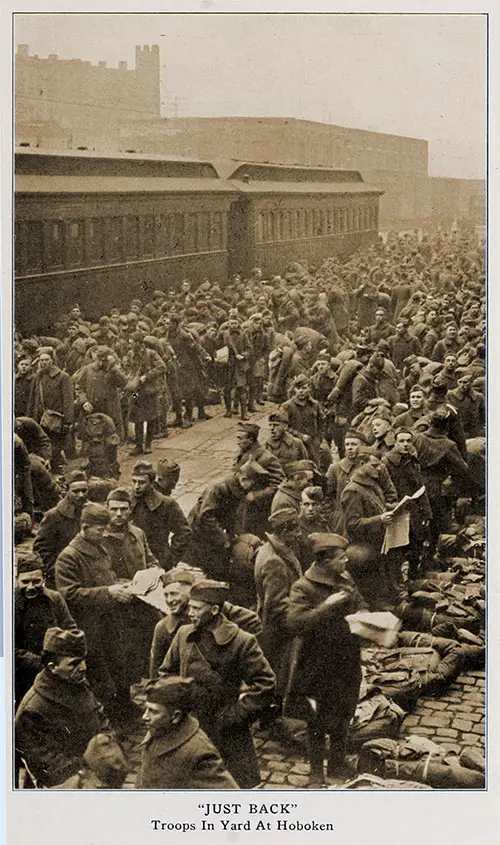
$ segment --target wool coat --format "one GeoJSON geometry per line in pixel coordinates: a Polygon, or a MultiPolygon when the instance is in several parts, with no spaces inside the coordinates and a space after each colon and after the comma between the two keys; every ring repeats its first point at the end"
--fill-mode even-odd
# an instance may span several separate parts
{"type": "Polygon", "coordinates": [[[131,517],[135,525],[144,531],[152,553],[164,569],[168,570],[182,559],[191,542],[191,530],[181,508],[173,498],[161,494],[156,489],[152,489],[141,497],[132,496],[132,506],[131,517]]]}
{"type": "Polygon", "coordinates": [[[260,782],[259,768],[250,732],[250,726],[271,703],[275,690],[275,676],[255,637],[244,631],[221,615],[213,630],[197,631],[193,625],[181,626],[178,631],[159,671],[160,675],[173,674],[194,678],[196,685],[196,702],[195,711],[201,725],[218,748],[227,767],[241,788],[251,788],[260,782]]]}
{"type": "Polygon", "coordinates": [[[301,564],[291,549],[284,545],[275,534],[266,534],[267,540],[257,552],[254,574],[257,594],[257,610],[262,620],[263,630],[259,640],[262,649],[276,675],[278,695],[283,696],[287,686],[290,658],[290,652],[292,640],[286,626],[286,615],[289,603],[289,594],[291,586],[302,575],[301,564]]]}
{"type": "Polygon", "coordinates": [[[160,731],[148,734],[143,742],[142,758],[135,785],[137,789],[157,789],[161,790],[182,789],[239,789],[238,785],[226,768],[216,747],[200,727],[197,719],[188,714],[180,724],[170,731],[160,731]]]}
{"type": "Polygon", "coordinates": [[[16,750],[26,763],[30,773],[35,780],[37,787],[50,787],[61,783],[80,769],[83,755],[90,740],[94,735],[109,728],[109,724],[100,704],[88,683],[78,684],[69,683],[55,676],[48,669],[43,669],[36,677],[33,686],[23,698],[16,713],[15,726],[15,742],[16,750]]]}
{"type": "Polygon", "coordinates": [[[58,556],[78,533],[80,529],[80,519],[81,515],[67,497],[64,497],[57,505],[46,512],[39,527],[32,549],[39,554],[43,560],[46,582],[48,586],[55,586],[55,563],[58,556]]]}

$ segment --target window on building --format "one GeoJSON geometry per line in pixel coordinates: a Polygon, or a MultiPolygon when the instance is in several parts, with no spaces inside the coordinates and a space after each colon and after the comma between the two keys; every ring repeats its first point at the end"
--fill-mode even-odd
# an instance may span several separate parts
{"type": "Polygon", "coordinates": [[[64,266],[64,223],[60,220],[49,220],[45,225],[45,245],[46,249],[45,262],[47,268],[60,268],[64,266]]]}
{"type": "Polygon", "coordinates": [[[193,253],[197,252],[197,214],[186,214],[184,223],[185,227],[184,236],[184,247],[183,251],[186,253],[193,253]]]}
{"type": "Polygon", "coordinates": [[[167,256],[171,254],[171,245],[170,236],[169,219],[166,214],[156,216],[156,250],[158,256],[167,256]]]}
{"type": "Polygon", "coordinates": [[[105,226],[104,219],[100,218],[89,218],[87,222],[86,249],[86,259],[89,264],[101,264],[105,259],[105,226]]]}
{"type": "Polygon", "coordinates": [[[135,258],[139,257],[139,217],[135,216],[126,216],[123,221],[124,225],[124,238],[125,258],[135,258]]]}
{"type": "Polygon", "coordinates": [[[123,256],[123,218],[116,216],[109,218],[108,223],[107,253],[107,257],[110,262],[117,262],[122,260],[123,256]]]}
{"type": "Polygon", "coordinates": [[[155,224],[154,215],[151,214],[143,216],[142,220],[143,233],[142,244],[142,255],[147,256],[154,256],[155,248],[155,224]]]}
{"type": "Polygon", "coordinates": [[[184,215],[179,212],[169,216],[170,221],[171,241],[173,255],[180,254],[185,251],[184,244],[184,215]]]}
{"type": "Polygon", "coordinates": [[[198,227],[198,252],[206,252],[210,250],[211,232],[211,223],[210,214],[206,212],[200,212],[198,215],[197,229],[198,227]]]}
{"type": "Polygon", "coordinates": [[[66,229],[67,249],[67,255],[68,265],[73,267],[82,266],[84,261],[85,227],[85,220],[73,221],[67,223],[66,229]]]}

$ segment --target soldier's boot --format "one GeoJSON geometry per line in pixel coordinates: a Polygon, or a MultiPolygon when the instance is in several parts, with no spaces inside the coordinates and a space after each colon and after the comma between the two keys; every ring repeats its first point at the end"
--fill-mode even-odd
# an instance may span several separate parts
{"type": "Polygon", "coordinates": [[[310,727],[308,727],[307,734],[308,752],[310,768],[309,787],[325,787],[324,759],[325,755],[325,734],[310,727]]]}
{"type": "Polygon", "coordinates": [[[241,414],[240,415],[241,420],[248,420],[249,418],[247,412],[247,398],[246,393],[242,393],[240,399],[241,414]]]}

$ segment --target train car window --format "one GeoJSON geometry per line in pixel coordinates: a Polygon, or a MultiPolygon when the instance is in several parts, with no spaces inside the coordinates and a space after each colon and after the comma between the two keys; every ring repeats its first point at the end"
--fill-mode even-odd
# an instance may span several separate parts
{"type": "Polygon", "coordinates": [[[87,222],[87,231],[85,240],[86,246],[86,260],[91,264],[104,262],[105,258],[105,235],[104,220],[101,218],[90,218],[87,222]]]}
{"type": "Polygon", "coordinates": [[[142,220],[143,225],[142,238],[142,255],[149,256],[153,256],[155,251],[155,226],[154,215],[145,215],[142,220]]]}
{"type": "Polygon", "coordinates": [[[67,250],[67,260],[69,266],[81,266],[84,262],[85,227],[85,220],[79,220],[77,221],[68,221],[66,228],[67,250]]]}
{"type": "Polygon", "coordinates": [[[64,224],[62,220],[48,220],[45,225],[45,263],[47,267],[55,268],[64,266],[64,224]]]}
{"type": "Polygon", "coordinates": [[[24,222],[16,219],[15,222],[14,245],[14,260],[15,274],[18,276],[23,275],[26,269],[26,253],[27,239],[24,233],[25,226],[24,222]]]}
{"type": "Polygon", "coordinates": [[[176,213],[170,216],[171,234],[172,254],[175,255],[181,254],[184,250],[184,215],[180,213],[176,213]]]}
{"type": "Polygon", "coordinates": [[[185,214],[185,247],[184,251],[187,253],[193,253],[197,252],[197,214],[185,214]]]}
{"type": "Polygon", "coordinates": [[[260,212],[256,215],[255,226],[255,231],[256,243],[263,243],[264,239],[264,216],[262,212],[260,212]]]}
{"type": "MultiPolygon", "coordinates": [[[[210,215],[211,219],[210,230],[210,250],[219,250],[223,248],[223,232],[222,213],[214,213],[210,215]]],[[[260,220],[261,215],[259,215],[260,220]]]]}
{"type": "Polygon", "coordinates": [[[271,231],[271,212],[264,212],[262,216],[263,224],[263,242],[268,242],[272,240],[271,231]]]}
{"type": "MultiPolygon", "coordinates": [[[[44,267],[44,244],[43,221],[26,221],[22,226],[22,233],[19,238],[22,239],[21,251],[24,253],[24,268],[27,273],[41,272],[44,267]]],[[[18,249],[16,245],[16,255],[18,249]]]]}
{"type": "Polygon", "coordinates": [[[108,219],[108,235],[106,243],[107,258],[110,262],[123,260],[123,218],[116,216],[108,219]]]}
{"type": "Polygon", "coordinates": [[[270,240],[274,242],[280,240],[280,212],[276,211],[271,212],[271,225],[270,240]]]}
{"type": "Polygon", "coordinates": [[[282,211],[282,236],[284,240],[289,240],[291,236],[291,222],[292,212],[286,210],[282,211]]]}
{"type": "Polygon", "coordinates": [[[123,221],[124,225],[124,242],[125,258],[137,258],[139,255],[139,218],[136,216],[125,216],[123,221]]]}
{"type": "Polygon", "coordinates": [[[161,256],[170,255],[171,251],[170,233],[169,220],[168,216],[163,214],[156,217],[156,247],[157,255],[161,256]]]}
{"type": "Polygon", "coordinates": [[[289,235],[290,239],[294,240],[298,238],[297,225],[297,213],[294,209],[288,212],[289,216],[289,235]]]}
{"type": "Polygon", "coordinates": [[[201,212],[197,215],[198,217],[197,225],[198,231],[198,241],[197,243],[199,252],[207,252],[210,248],[210,236],[211,232],[210,219],[210,214],[206,212],[201,212]]]}

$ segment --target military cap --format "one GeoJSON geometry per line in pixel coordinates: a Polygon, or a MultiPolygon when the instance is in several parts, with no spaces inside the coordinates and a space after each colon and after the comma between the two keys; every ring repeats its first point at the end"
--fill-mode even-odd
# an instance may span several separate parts
{"type": "Polygon", "coordinates": [[[43,560],[39,554],[35,552],[29,552],[16,555],[16,569],[17,575],[34,572],[40,570],[43,572],[44,568],[43,560]]]}
{"type": "Polygon", "coordinates": [[[163,458],[158,461],[157,465],[157,469],[156,473],[158,478],[163,478],[168,477],[175,476],[179,477],[180,473],[180,467],[178,463],[170,460],[166,458],[163,458]]]}
{"type": "Polygon", "coordinates": [[[318,354],[316,358],[316,362],[321,361],[323,361],[330,362],[331,358],[330,354],[324,351],[323,351],[318,354]]]}
{"type": "Polygon", "coordinates": [[[372,416],[372,421],[376,419],[380,419],[391,423],[392,417],[391,412],[386,408],[380,405],[372,416]]]}
{"type": "Polygon", "coordinates": [[[132,476],[138,476],[145,475],[151,478],[154,478],[156,474],[153,464],[147,460],[143,460],[136,462],[132,470],[132,476]]]}
{"type": "Polygon", "coordinates": [[[315,555],[319,553],[342,549],[346,549],[349,544],[348,540],[340,535],[332,533],[311,533],[309,538],[312,554],[315,555]]]}
{"type": "Polygon", "coordinates": [[[112,771],[128,772],[130,768],[118,743],[114,736],[110,734],[99,733],[91,738],[83,755],[84,762],[100,777],[105,778],[112,771]]]}
{"type": "Polygon", "coordinates": [[[120,488],[116,488],[110,491],[107,496],[107,502],[114,501],[131,503],[131,495],[128,489],[122,487],[120,488]]]}
{"type": "Polygon", "coordinates": [[[53,359],[54,355],[54,348],[50,346],[42,346],[37,349],[37,353],[39,356],[43,354],[47,354],[51,356],[53,359]]]}
{"type": "Polygon", "coordinates": [[[43,643],[43,650],[60,656],[77,657],[85,657],[87,651],[85,635],[82,630],[64,630],[59,627],[53,627],[46,630],[43,643]]]}
{"type": "Polygon", "coordinates": [[[147,685],[145,690],[147,700],[152,702],[184,711],[190,710],[192,705],[192,695],[194,684],[193,678],[184,678],[177,676],[167,676],[159,679],[147,685]]]}
{"type": "Polygon", "coordinates": [[[83,506],[81,517],[81,523],[89,525],[107,525],[110,520],[110,514],[106,507],[100,504],[92,502],[88,502],[83,506]]]}
{"type": "Polygon", "coordinates": [[[284,468],[287,475],[290,475],[299,472],[315,472],[315,465],[311,460],[305,459],[300,460],[294,461],[286,464],[284,468]]]}
{"type": "Polygon", "coordinates": [[[143,343],[145,339],[146,335],[144,331],[141,331],[137,330],[139,331],[135,331],[130,335],[131,340],[137,343],[143,343]]]}
{"type": "Polygon", "coordinates": [[[131,306],[142,307],[142,301],[139,299],[133,299],[131,302],[131,306]]]}
{"type": "Polygon", "coordinates": [[[250,460],[237,468],[236,474],[250,479],[257,480],[269,475],[269,472],[254,460],[250,460]]]}
{"type": "Polygon", "coordinates": [[[441,373],[439,373],[433,377],[431,384],[432,388],[435,390],[447,392],[447,381],[443,378],[441,373]]]}
{"type": "Polygon", "coordinates": [[[65,480],[67,485],[68,486],[74,483],[79,483],[88,481],[87,477],[83,471],[79,470],[75,470],[70,472],[65,476],[65,480]]]}
{"type": "Polygon", "coordinates": [[[279,411],[274,412],[269,415],[269,422],[279,422],[285,424],[289,424],[289,418],[286,412],[282,410],[277,410],[279,411]]]}
{"type": "Polygon", "coordinates": [[[308,376],[304,374],[298,374],[293,381],[293,386],[296,387],[302,385],[307,385],[311,382],[308,376]]]}
{"type": "Polygon", "coordinates": [[[174,583],[183,583],[192,585],[199,579],[199,575],[189,569],[184,569],[175,567],[162,575],[161,578],[164,586],[174,583]]]}
{"type": "Polygon", "coordinates": [[[190,596],[192,599],[205,602],[209,604],[222,605],[227,600],[229,593],[229,583],[206,579],[199,581],[193,585],[190,596]]]}
{"type": "Polygon", "coordinates": [[[164,291],[160,290],[155,290],[153,293],[153,299],[163,298],[166,296],[165,295],[164,291]]]}
{"type": "Polygon", "coordinates": [[[260,427],[256,424],[248,422],[239,421],[236,426],[241,430],[251,435],[256,439],[257,439],[260,432],[260,427]]]}
{"type": "Polygon", "coordinates": [[[302,492],[302,494],[312,501],[315,502],[323,502],[324,496],[323,489],[319,486],[310,486],[305,488],[302,492]]]}
{"type": "Polygon", "coordinates": [[[282,507],[271,513],[268,519],[269,523],[272,528],[279,528],[287,523],[297,521],[298,517],[297,509],[290,507],[282,507]]]}
{"type": "Polygon", "coordinates": [[[349,438],[354,439],[354,438],[367,445],[368,441],[364,434],[358,430],[354,429],[350,429],[345,433],[344,440],[349,438]]]}

